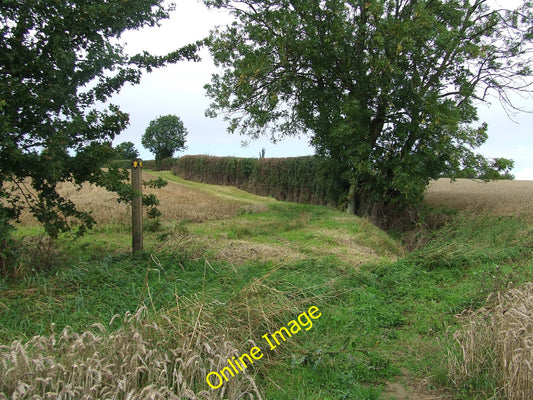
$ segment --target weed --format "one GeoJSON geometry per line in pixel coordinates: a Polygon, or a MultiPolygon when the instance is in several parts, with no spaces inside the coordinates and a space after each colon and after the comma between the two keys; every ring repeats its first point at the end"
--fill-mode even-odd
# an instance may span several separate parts
{"type": "Polygon", "coordinates": [[[532,236],[524,221],[513,217],[492,217],[486,216],[474,217],[463,214],[430,234],[427,243],[420,249],[414,251],[407,257],[417,264],[424,265],[428,270],[442,267],[459,268],[482,263],[504,263],[523,258],[529,254],[532,243],[532,236]]]}

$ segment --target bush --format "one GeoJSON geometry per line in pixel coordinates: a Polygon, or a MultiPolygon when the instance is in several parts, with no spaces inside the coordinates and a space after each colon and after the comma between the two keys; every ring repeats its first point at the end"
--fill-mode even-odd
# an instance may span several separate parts
{"type": "Polygon", "coordinates": [[[286,158],[263,158],[259,159],[227,157],[197,156],[185,156],[180,158],[172,169],[173,173],[185,179],[212,184],[234,186],[258,195],[271,196],[279,200],[310,204],[327,205],[337,206],[345,201],[349,183],[341,177],[340,171],[331,160],[313,156],[286,158]]]}
{"type": "Polygon", "coordinates": [[[2,208],[0,208],[0,275],[4,276],[8,276],[13,267],[14,263],[14,255],[12,239],[11,235],[14,228],[9,222],[8,217],[2,212],[2,208]]]}
{"type": "Polygon", "coordinates": [[[161,163],[161,170],[167,171],[171,171],[173,167],[177,165],[178,160],[177,158],[167,157],[169,158],[164,158],[161,163]]]}

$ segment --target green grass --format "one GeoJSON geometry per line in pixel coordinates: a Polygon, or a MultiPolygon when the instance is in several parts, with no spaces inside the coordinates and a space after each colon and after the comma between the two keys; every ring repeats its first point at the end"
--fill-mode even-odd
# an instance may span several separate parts
{"type": "MultiPolygon", "coordinates": [[[[385,399],[385,382],[399,380],[426,380],[433,388],[472,400],[484,387],[457,392],[447,380],[446,353],[454,345],[449,334],[458,328],[455,315],[468,308],[480,308],[490,293],[530,280],[533,264],[531,256],[532,233],[529,227],[516,218],[480,218],[458,215],[431,235],[425,246],[413,252],[404,254],[400,243],[364,220],[344,215],[323,207],[267,202],[268,210],[256,213],[243,213],[231,219],[201,223],[167,224],[163,231],[154,233],[150,240],[157,244],[157,237],[177,233],[202,239],[233,241],[238,240],[284,246],[303,255],[298,261],[281,263],[253,260],[239,264],[201,259],[192,260],[187,253],[163,246],[159,252],[138,257],[128,255],[129,233],[120,226],[99,229],[77,243],[65,238],[58,241],[49,256],[55,261],[42,268],[30,268],[18,279],[0,279],[0,343],[51,332],[51,323],[58,330],[67,325],[80,332],[96,322],[108,323],[114,315],[132,311],[145,303],[154,314],[162,312],[186,312],[188,305],[201,304],[204,320],[221,329],[228,329],[232,339],[242,352],[250,350],[249,340],[265,345],[261,335],[279,329],[311,306],[317,306],[322,314],[310,330],[296,335],[254,365],[257,381],[266,399],[385,399]],[[342,253],[355,246],[361,246],[373,253],[361,263],[348,263],[342,253]],[[338,250],[327,255],[328,248],[338,250]]],[[[19,230],[17,238],[37,234],[33,229],[19,230]]],[[[238,192],[238,196],[254,201],[255,197],[238,192]]],[[[236,194],[228,189],[228,196],[236,194]]]]}
{"type": "Polygon", "coordinates": [[[269,204],[276,201],[272,198],[264,197],[252,194],[231,186],[221,186],[190,181],[183,179],[169,171],[155,171],[145,170],[145,172],[155,175],[169,181],[192,188],[201,190],[218,197],[231,201],[236,201],[260,205],[265,204],[269,204]]]}
{"type": "Polygon", "coordinates": [[[325,207],[288,203],[274,202],[267,205],[266,211],[243,213],[233,218],[200,223],[186,222],[180,225],[180,239],[183,234],[195,242],[195,247],[208,248],[205,239],[209,239],[210,251],[205,255],[215,257],[215,254],[243,242],[250,246],[266,246],[274,251],[276,255],[301,260],[333,256],[341,263],[356,265],[371,261],[380,262],[390,261],[403,253],[403,248],[399,242],[366,221],[356,217],[344,215],[334,210],[325,207]]]}

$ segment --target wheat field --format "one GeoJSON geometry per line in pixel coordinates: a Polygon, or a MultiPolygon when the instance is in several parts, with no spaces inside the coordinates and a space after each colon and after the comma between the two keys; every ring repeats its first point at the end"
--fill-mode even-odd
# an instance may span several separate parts
{"type": "Polygon", "coordinates": [[[456,332],[454,336],[461,350],[460,355],[453,355],[449,358],[450,362],[450,372],[452,380],[458,387],[463,386],[466,381],[484,375],[488,376],[495,380],[494,394],[496,398],[504,398],[508,400],[525,400],[533,398],[533,320],[531,316],[533,308],[533,283],[530,282],[518,288],[489,297],[490,305],[475,312],[465,311],[460,317],[463,321],[464,327],[456,332]]]}
{"type": "Polygon", "coordinates": [[[430,183],[425,199],[428,204],[435,207],[453,208],[478,214],[506,215],[523,216],[533,223],[533,181],[517,181],[505,180],[486,182],[478,180],[460,179],[453,181],[443,178],[430,183]]]}
{"type": "MultiPolygon", "coordinates": [[[[155,194],[160,202],[159,208],[166,220],[187,220],[195,222],[203,222],[209,220],[231,217],[244,208],[255,206],[250,203],[229,199],[225,196],[213,194],[208,192],[171,182],[163,188],[159,189],[143,188],[143,194],[155,194]]],[[[71,183],[60,183],[57,187],[58,193],[75,203],[80,210],[91,212],[99,224],[129,223],[131,219],[131,205],[117,202],[117,196],[104,188],[85,183],[80,191],[71,183]]],[[[36,221],[26,209],[21,216],[20,221],[21,225],[36,225],[36,221]]],[[[144,173],[142,177],[146,180],[156,178],[148,173],[144,173]]]]}

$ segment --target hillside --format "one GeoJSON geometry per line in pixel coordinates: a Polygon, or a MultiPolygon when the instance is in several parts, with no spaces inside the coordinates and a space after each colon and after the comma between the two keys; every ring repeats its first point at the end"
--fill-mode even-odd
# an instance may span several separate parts
{"type": "MultiPolygon", "coordinates": [[[[485,398],[499,383],[497,374],[463,372],[461,343],[454,339],[468,336],[463,327],[476,323],[475,314],[457,318],[464,310],[491,309],[486,297],[530,280],[533,263],[530,250],[533,243],[530,222],[504,215],[520,208],[494,201],[495,190],[483,195],[477,183],[434,183],[428,193],[428,202],[450,208],[454,200],[477,213],[451,212],[431,215],[438,224],[410,232],[408,236],[388,235],[365,220],[323,207],[286,203],[245,193],[234,188],[187,182],[168,173],[157,173],[170,181],[168,186],[158,191],[164,217],[158,222],[146,222],[144,257],[131,257],[128,206],[118,206],[109,194],[88,186],[78,193],[67,186],[61,188],[83,207],[93,210],[101,225],[93,232],[76,242],[66,236],[53,243],[40,237],[30,218],[25,217],[16,234],[23,246],[17,256],[17,267],[8,278],[0,278],[0,344],[0,399],[17,393],[21,399],[46,393],[74,393],[73,397],[100,398],[107,395],[132,398],[251,399],[380,399],[485,398]],[[247,353],[254,365],[222,382],[205,380],[227,366],[247,353]],[[418,243],[414,251],[407,251],[405,240],[418,243]],[[463,194],[446,192],[464,187],[463,194]]],[[[526,196],[532,185],[513,182],[500,192],[509,199],[523,198],[522,211],[529,210],[526,196]]]]}

